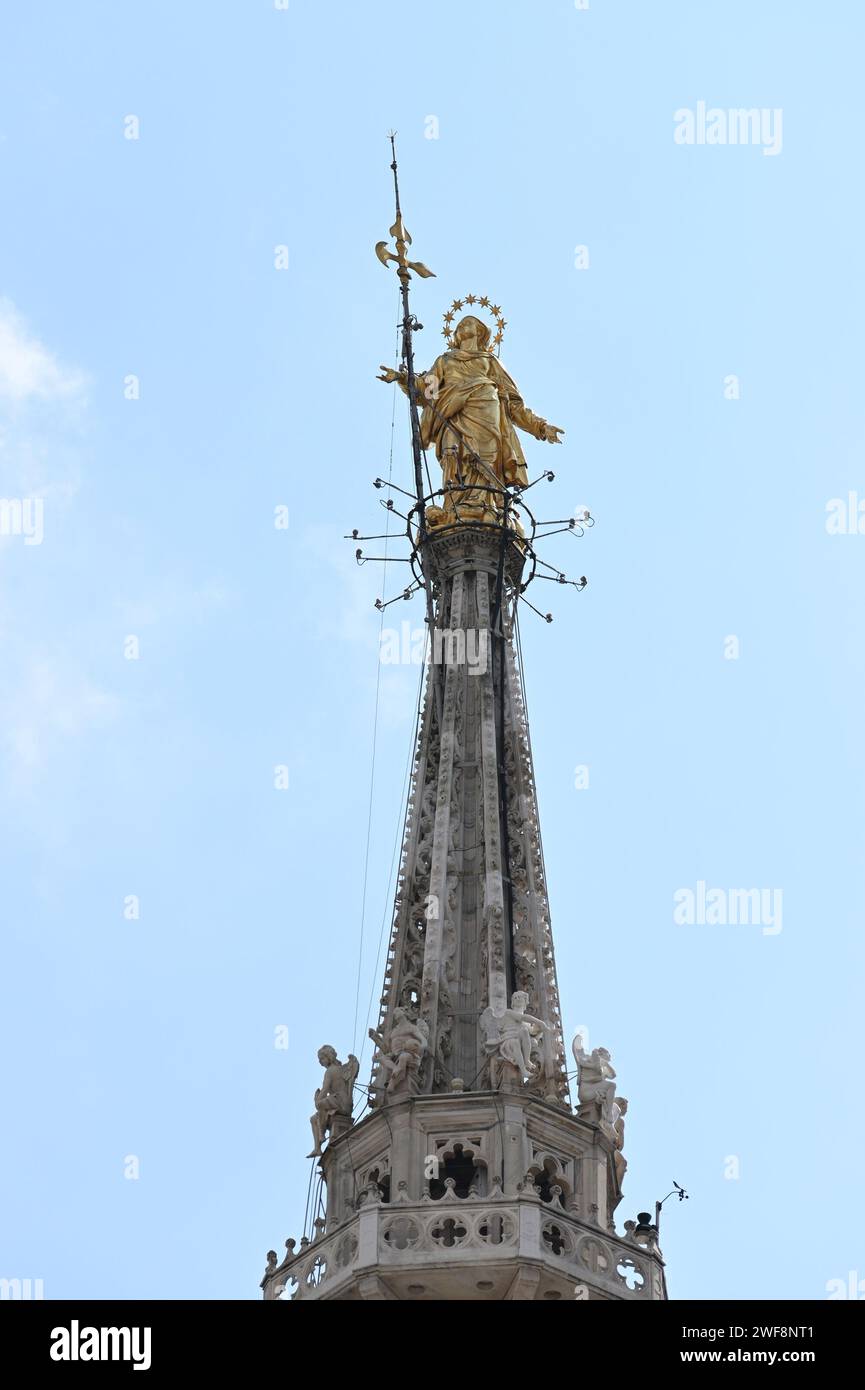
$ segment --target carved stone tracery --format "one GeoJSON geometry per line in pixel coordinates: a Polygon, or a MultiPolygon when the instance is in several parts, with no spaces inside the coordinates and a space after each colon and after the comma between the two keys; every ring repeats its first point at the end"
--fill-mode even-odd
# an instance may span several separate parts
{"type": "MultiPolygon", "coordinates": [[[[496,655],[492,628],[500,543],[497,535],[464,527],[460,535],[443,534],[431,541],[428,559],[438,578],[437,627],[453,632],[476,631],[474,650],[481,651],[480,634],[485,634],[487,660],[470,669],[468,662],[429,666],[408,806],[391,941],[378,1032],[386,1033],[396,1007],[412,1009],[429,1025],[429,1051],[418,1068],[417,1084],[423,1092],[447,1091],[457,1075],[471,1091],[491,1088],[490,1060],[477,1022],[488,1005],[498,1014],[508,1007],[514,989],[529,995],[528,1012],[550,1026],[533,1041],[533,1074],[526,1086],[543,1098],[568,1104],[568,1089],[530,743],[509,613],[523,557],[516,546],[509,547],[502,619],[505,635],[503,663],[496,655]],[[503,708],[503,767],[499,765],[497,728],[503,708]],[[508,849],[506,864],[503,857],[504,831],[508,849]]],[[[372,1081],[377,1096],[384,1085],[378,1060],[372,1081]]]]}

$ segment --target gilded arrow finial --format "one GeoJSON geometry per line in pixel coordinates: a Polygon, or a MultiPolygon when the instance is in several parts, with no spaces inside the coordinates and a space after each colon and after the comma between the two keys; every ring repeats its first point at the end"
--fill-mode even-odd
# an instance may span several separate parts
{"type": "Polygon", "coordinates": [[[409,273],[413,272],[422,278],[435,278],[435,273],[421,262],[408,260],[407,255],[407,247],[411,245],[412,239],[404,224],[400,207],[395,148],[395,131],[389,134],[394,158],[391,167],[393,171],[396,203],[396,220],[389,230],[390,236],[395,238],[396,254],[389,250],[387,241],[377,242],[375,248],[375,253],[382,264],[386,266],[392,261],[398,265],[398,277],[406,283],[409,278],[409,273]]]}

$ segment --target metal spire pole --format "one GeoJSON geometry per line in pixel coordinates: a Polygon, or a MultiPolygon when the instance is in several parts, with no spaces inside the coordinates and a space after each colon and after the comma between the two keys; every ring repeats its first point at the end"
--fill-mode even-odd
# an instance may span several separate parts
{"type": "MultiPolygon", "coordinates": [[[[406,386],[409,402],[412,448],[418,516],[418,548],[422,548],[427,537],[423,479],[421,435],[413,352],[413,331],[422,327],[411,313],[409,298],[409,285],[412,271],[422,278],[434,278],[434,273],[421,262],[408,261],[407,248],[411,243],[411,237],[403,223],[399,193],[397,161],[395,147],[395,131],[389,133],[393,157],[391,167],[393,173],[396,217],[389,234],[395,238],[396,256],[387,249],[387,243],[383,241],[376,244],[375,251],[380,261],[386,266],[392,261],[396,263],[400,287],[403,312],[402,325],[402,358],[405,364],[406,386]]],[[[426,611],[431,658],[434,662],[435,623],[432,596],[432,581],[423,569],[423,556],[421,553],[421,568],[425,576],[426,611]]],[[[444,667],[440,679],[433,682],[439,726],[441,728],[443,709],[443,689],[444,667]]]]}
{"type": "Polygon", "coordinates": [[[421,327],[411,312],[409,300],[409,285],[412,271],[424,278],[434,277],[434,273],[420,262],[412,262],[407,259],[407,248],[411,243],[411,237],[403,223],[399,196],[398,169],[395,148],[395,132],[389,132],[393,158],[391,165],[394,183],[396,219],[389,233],[395,238],[396,256],[388,251],[386,242],[376,244],[376,253],[383,264],[395,261],[400,284],[403,313],[402,324],[402,358],[405,364],[407,393],[409,401],[413,460],[419,520],[420,544],[426,539],[426,529],[422,463],[422,453],[413,350],[413,331],[421,327]]]}
{"type": "Polygon", "coordinates": [[[391,232],[395,236],[399,261],[397,272],[400,281],[403,312],[402,329],[402,355],[406,368],[410,414],[413,461],[419,512],[419,538],[422,545],[426,537],[426,530],[419,415],[417,405],[412,332],[416,322],[411,315],[409,301],[409,287],[410,275],[405,258],[405,247],[410,238],[403,226],[399,194],[398,171],[395,147],[395,131],[389,135],[393,157],[391,165],[394,181],[396,220],[391,232]]]}

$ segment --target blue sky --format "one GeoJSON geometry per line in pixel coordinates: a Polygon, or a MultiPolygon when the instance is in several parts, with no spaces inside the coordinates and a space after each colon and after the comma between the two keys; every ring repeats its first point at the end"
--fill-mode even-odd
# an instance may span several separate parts
{"type": "MultiPolygon", "coordinates": [[[[389,906],[418,668],[378,666],[380,568],[356,569],[345,532],[382,529],[375,475],[387,472],[393,395],[373,378],[393,358],[397,287],[372,254],[393,220],[387,130],[397,128],[404,208],[415,251],[438,275],[415,289],[421,366],[439,352],[441,311],[466,292],[493,295],[509,321],[501,356],[532,408],[566,429],[560,450],[526,440],[530,474],[555,467],[542,516],[589,505],[598,523],[584,539],[556,538],[547,554],[590,581],[585,593],[535,586],[551,627],[523,611],[523,639],[559,978],[567,1026],[610,1048],[629,1107],[623,1220],[682,1182],[692,1199],[664,1209],[663,1242],[672,1297],[823,1299],[828,1281],[865,1275],[857,1192],[862,1177],[863,723],[865,535],[827,533],[827,503],[865,489],[861,371],[861,16],[855,6],[768,0],[636,3],[440,0],[433,16],[356,3],[49,3],[8,7],[0,47],[0,152],[7,214],[0,229],[0,496],[42,500],[42,544],[0,535],[0,821],[6,1134],[0,1180],[11,1201],[0,1240],[0,1275],[44,1279],[46,1297],[255,1297],[267,1250],[300,1233],[309,1175],[309,1117],[323,1041],[351,1051],[355,1001],[379,997],[378,937],[389,906]],[[672,895],[701,881],[722,889],[782,889],[783,929],[674,923],[672,895]],[[782,110],[783,148],[675,143],[675,111],[708,107],[782,110]],[[358,961],[377,674],[380,694],[364,945],[358,961]]],[[[411,481],[403,406],[396,414],[394,477],[411,481]]],[[[387,610],[386,623],[422,620],[419,600],[387,610]]],[[[383,579],[388,596],[405,582],[395,565],[383,579]]]]}

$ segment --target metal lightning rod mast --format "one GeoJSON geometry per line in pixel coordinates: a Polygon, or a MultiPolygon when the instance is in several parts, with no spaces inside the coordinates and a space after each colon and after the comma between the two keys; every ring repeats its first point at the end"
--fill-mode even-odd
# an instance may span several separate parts
{"type": "Polygon", "coordinates": [[[390,252],[385,241],[378,242],[375,248],[378,258],[385,266],[392,261],[397,264],[397,274],[400,282],[403,313],[402,324],[402,357],[405,364],[407,393],[409,402],[413,459],[418,510],[420,545],[426,538],[426,529],[422,463],[422,454],[412,336],[414,330],[421,327],[411,312],[409,301],[409,285],[412,271],[423,278],[434,278],[434,273],[422,263],[407,260],[407,251],[412,239],[403,222],[400,203],[394,131],[389,134],[393,157],[391,168],[393,172],[396,213],[396,219],[389,233],[395,238],[396,255],[390,252]]]}

